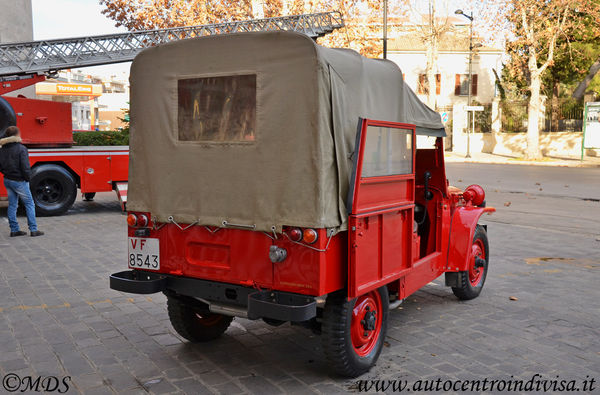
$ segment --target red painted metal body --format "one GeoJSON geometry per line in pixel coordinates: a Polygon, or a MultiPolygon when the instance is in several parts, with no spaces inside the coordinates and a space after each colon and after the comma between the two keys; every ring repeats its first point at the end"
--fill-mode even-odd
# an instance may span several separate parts
{"type": "MultiPolygon", "coordinates": [[[[277,240],[273,240],[273,235],[249,230],[235,229],[210,228],[202,226],[192,226],[184,231],[174,224],[167,224],[155,230],[152,223],[149,238],[158,238],[160,242],[161,266],[160,272],[170,274],[262,288],[274,289],[308,295],[321,295],[343,288],[345,281],[343,264],[346,260],[346,233],[339,233],[328,240],[325,228],[318,230],[319,237],[316,243],[309,246],[289,240],[285,235],[279,234],[277,240]],[[288,256],[283,262],[273,263],[269,260],[268,251],[273,244],[286,249],[288,256]]],[[[133,238],[135,229],[129,227],[129,236],[133,238]]]]}
{"type": "MultiPolygon", "coordinates": [[[[29,149],[31,168],[44,164],[54,164],[62,166],[73,175],[82,193],[90,193],[111,191],[117,188],[116,182],[126,183],[128,179],[128,171],[129,151],[128,147],[116,146],[72,147],[73,141],[71,104],[18,97],[3,97],[12,107],[16,115],[17,125],[20,129],[23,142],[29,149]]],[[[42,77],[4,82],[4,90],[8,91],[30,85],[43,79],[42,77]]],[[[7,194],[0,175],[0,198],[6,198],[7,194]]]]}
{"type": "MultiPolygon", "coordinates": [[[[29,149],[30,163],[33,168],[40,165],[49,163],[61,165],[73,174],[82,193],[112,191],[116,182],[128,181],[128,163],[129,151],[128,147],[118,146],[108,147],[78,147],[45,149],[35,148],[29,149]]],[[[0,173],[0,197],[7,196],[0,173]]]]}
{"type": "MultiPolygon", "coordinates": [[[[482,213],[494,211],[493,208],[476,207],[464,199],[459,189],[448,186],[445,172],[442,139],[437,138],[435,147],[430,149],[416,149],[415,125],[363,120],[362,122],[349,207],[348,230],[329,236],[326,229],[317,229],[318,241],[312,245],[291,241],[291,228],[284,227],[283,233],[277,234],[230,228],[211,228],[196,224],[188,225],[171,223],[159,224],[150,223],[147,237],[160,239],[160,273],[266,289],[316,296],[320,296],[346,288],[349,298],[358,298],[366,303],[377,304],[373,291],[384,285],[401,300],[446,272],[467,270],[472,253],[472,243],[475,227],[482,213]],[[410,151],[410,171],[401,174],[367,177],[362,174],[366,135],[369,126],[400,130],[406,137],[410,151]],[[272,244],[287,250],[287,257],[281,262],[271,262],[268,252],[272,244]],[[424,208],[426,215],[419,226],[415,221],[415,210],[417,206],[424,208]],[[427,183],[427,194],[423,176],[426,172],[431,175],[427,183]]],[[[353,340],[357,350],[370,347],[372,341],[357,334],[353,340]]],[[[127,234],[134,238],[136,228],[130,227],[127,234]]],[[[144,214],[151,218],[151,213],[134,213],[144,214]]]]}
{"type": "Polygon", "coordinates": [[[70,103],[56,102],[18,97],[4,97],[9,103],[15,111],[17,120],[17,125],[21,130],[21,136],[24,144],[30,147],[67,147],[72,146],[73,142],[72,131],[72,115],[70,103]]]}
{"type": "Polygon", "coordinates": [[[46,80],[45,75],[31,74],[26,75],[22,75],[11,77],[4,77],[0,84],[0,95],[3,95],[7,93],[27,87],[46,80]]]}

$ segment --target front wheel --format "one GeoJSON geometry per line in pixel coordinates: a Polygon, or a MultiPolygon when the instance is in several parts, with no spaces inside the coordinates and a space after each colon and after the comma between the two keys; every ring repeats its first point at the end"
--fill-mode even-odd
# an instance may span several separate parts
{"type": "Polygon", "coordinates": [[[376,362],[382,349],[387,329],[389,299],[388,288],[384,286],[348,301],[344,292],[333,293],[327,297],[323,313],[322,332],[322,339],[324,352],[334,371],[342,376],[355,377],[367,372],[376,362]]]}
{"type": "Polygon", "coordinates": [[[461,282],[460,287],[452,287],[453,294],[462,300],[470,300],[476,298],[481,292],[485,282],[487,274],[489,261],[489,245],[486,231],[481,225],[477,225],[472,244],[470,254],[470,259],[468,263],[468,270],[461,273],[461,282]]]}
{"type": "Polygon", "coordinates": [[[167,303],[169,317],[172,325],[179,335],[191,342],[204,342],[216,339],[224,333],[232,322],[233,317],[213,313],[209,312],[207,306],[195,301],[168,296],[167,303]]]}

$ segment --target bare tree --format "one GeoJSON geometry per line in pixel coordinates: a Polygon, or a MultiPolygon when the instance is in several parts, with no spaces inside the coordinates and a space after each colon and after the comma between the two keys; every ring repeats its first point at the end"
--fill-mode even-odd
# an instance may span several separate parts
{"type": "Polygon", "coordinates": [[[438,68],[439,47],[446,34],[453,30],[453,26],[449,20],[448,3],[442,1],[428,0],[427,9],[423,9],[423,2],[418,0],[412,0],[408,4],[411,11],[412,17],[416,22],[413,26],[414,32],[425,45],[426,58],[425,71],[425,84],[424,89],[427,96],[427,103],[430,108],[435,109],[437,104],[436,97],[436,75],[438,68]],[[441,4],[441,10],[437,8],[441,4]]]}

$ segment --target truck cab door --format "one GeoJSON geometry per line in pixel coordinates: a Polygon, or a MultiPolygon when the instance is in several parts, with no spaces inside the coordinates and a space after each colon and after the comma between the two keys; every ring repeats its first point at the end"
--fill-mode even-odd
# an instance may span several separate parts
{"type": "Polygon", "coordinates": [[[415,147],[415,125],[360,119],[358,126],[351,179],[347,204],[349,217],[348,242],[349,253],[348,284],[348,297],[353,298],[377,288],[403,276],[410,267],[412,260],[412,237],[413,231],[415,180],[414,169],[415,147]]]}

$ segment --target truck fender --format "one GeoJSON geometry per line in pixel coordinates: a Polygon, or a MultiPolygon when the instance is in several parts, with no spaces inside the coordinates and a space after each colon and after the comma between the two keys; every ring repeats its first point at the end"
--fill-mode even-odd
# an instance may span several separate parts
{"type": "Polygon", "coordinates": [[[463,207],[458,207],[454,212],[451,219],[446,266],[446,271],[453,272],[466,271],[470,257],[472,242],[477,224],[479,219],[483,213],[488,213],[495,212],[495,208],[489,207],[481,207],[465,206],[463,207]]]}

